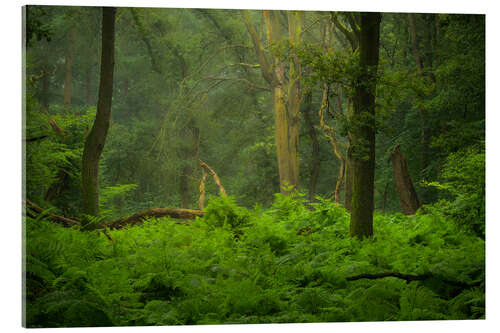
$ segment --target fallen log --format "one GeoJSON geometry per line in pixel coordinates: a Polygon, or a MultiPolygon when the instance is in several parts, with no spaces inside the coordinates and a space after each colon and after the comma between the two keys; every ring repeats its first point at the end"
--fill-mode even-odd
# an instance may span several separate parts
{"type": "MultiPolygon", "coordinates": [[[[149,218],[156,218],[169,217],[177,219],[186,219],[184,220],[194,219],[197,217],[202,217],[205,213],[201,210],[186,209],[176,208],[154,208],[134,214],[128,217],[121,218],[117,220],[109,222],[102,222],[95,227],[98,229],[120,229],[126,226],[130,225],[130,226],[138,224],[149,218]]],[[[49,220],[61,224],[66,227],[71,227],[77,225],[81,225],[80,221],[73,219],[49,213],[44,209],[29,200],[25,200],[24,202],[27,208],[39,215],[40,214],[44,213],[49,220]]],[[[34,217],[34,215],[27,211],[27,216],[34,217]]],[[[181,223],[185,225],[189,223],[181,223]]]]}
{"type": "Polygon", "coordinates": [[[471,283],[467,283],[460,281],[455,281],[447,279],[446,278],[428,273],[428,274],[415,275],[409,274],[405,274],[397,272],[382,272],[384,273],[369,274],[365,273],[354,276],[346,277],[346,280],[353,281],[363,279],[376,279],[388,277],[394,277],[405,280],[408,283],[412,281],[438,280],[443,282],[463,289],[481,286],[484,281],[478,281],[471,283]]]}
{"type": "Polygon", "coordinates": [[[60,224],[61,224],[66,227],[71,227],[76,225],[80,225],[80,222],[76,220],[69,218],[61,216],[56,215],[48,212],[34,203],[27,199],[23,203],[27,206],[25,207],[30,209],[36,213],[39,214],[45,213],[46,217],[51,220],[60,224]]]}
{"type": "Polygon", "coordinates": [[[428,279],[431,276],[427,275],[418,275],[404,274],[396,272],[383,272],[385,273],[371,274],[367,274],[365,273],[354,276],[348,277],[347,276],[346,280],[351,281],[362,279],[376,279],[388,277],[394,277],[406,280],[407,281],[415,281],[428,279]]]}
{"type": "Polygon", "coordinates": [[[108,223],[101,223],[99,227],[103,228],[118,229],[122,228],[129,225],[135,225],[140,223],[149,218],[154,218],[169,217],[179,219],[194,219],[197,217],[201,217],[204,215],[204,211],[199,210],[176,208],[154,208],[138,213],[131,216],[113,221],[108,223]]]}

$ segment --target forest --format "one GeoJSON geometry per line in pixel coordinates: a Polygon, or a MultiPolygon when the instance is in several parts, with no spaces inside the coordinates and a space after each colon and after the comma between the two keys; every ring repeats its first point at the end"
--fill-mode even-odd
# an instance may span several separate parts
{"type": "Polygon", "coordinates": [[[461,14],[211,9],[43,6],[23,7],[23,325],[27,328],[392,321],[485,319],[485,15],[461,14]]]}

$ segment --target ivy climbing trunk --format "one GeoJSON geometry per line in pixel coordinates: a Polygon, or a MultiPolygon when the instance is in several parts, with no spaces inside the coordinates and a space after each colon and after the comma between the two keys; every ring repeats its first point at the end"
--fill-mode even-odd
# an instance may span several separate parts
{"type": "Polygon", "coordinates": [[[373,236],[374,183],[375,163],[375,103],[376,77],[379,55],[379,32],[381,17],[381,13],[361,13],[359,56],[360,73],[357,79],[355,90],[352,138],[352,169],[353,173],[350,233],[352,237],[363,238],[373,236]]]}
{"type": "Polygon", "coordinates": [[[115,16],[116,8],[110,7],[103,7],[102,12],[102,39],[100,81],[98,96],[97,114],[93,125],[85,140],[83,155],[82,176],[82,203],[83,213],[88,215],[97,216],[99,212],[98,177],[98,167],[99,161],[105,142],[110,123],[113,88],[114,62],[115,16]]]}

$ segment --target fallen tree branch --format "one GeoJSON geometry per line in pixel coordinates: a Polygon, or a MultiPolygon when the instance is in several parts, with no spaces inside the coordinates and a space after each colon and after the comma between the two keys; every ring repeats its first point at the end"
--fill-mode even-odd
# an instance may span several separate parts
{"type": "Polygon", "coordinates": [[[364,273],[355,276],[347,277],[346,280],[351,281],[362,279],[376,279],[388,277],[394,277],[399,278],[404,280],[408,283],[412,281],[438,280],[449,285],[452,285],[459,288],[464,289],[475,287],[479,287],[485,281],[478,281],[471,283],[467,283],[460,281],[449,280],[443,277],[437,276],[429,273],[420,275],[404,274],[397,272],[383,272],[385,273],[369,274],[364,273]]]}
{"type": "MultiPolygon", "coordinates": [[[[44,213],[47,217],[49,219],[53,221],[61,224],[65,226],[66,227],[71,227],[76,225],[80,225],[80,223],[76,220],[69,218],[49,213],[45,210],[29,200],[25,199],[24,203],[26,206],[26,208],[28,208],[35,212],[35,213],[40,214],[44,213]]],[[[29,216],[31,215],[27,213],[28,217],[29,216]]]]}
{"type": "Polygon", "coordinates": [[[126,226],[131,225],[135,225],[140,223],[149,218],[156,218],[169,217],[179,219],[194,219],[197,217],[202,217],[204,214],[204,212],[200,210],[187,209],[175,208],[153,208],[135,214],[131,216],[113,221],[108,223],[102,223],[98,226],[101,228],[120,229],[126,226]]]}
{"type": "Polygon", "coordinates": [[[200,185],[199,188],[200,192],[199,203],[199,209],[202,210],[203,210],[204,206],[205,190],[205,180],[207,176],[207,174],[204,170],[200,181],[200,185]]]}
{"type": "MultiPolygon", "coordinates": [[[[205,214],[202,210],[198,210],[175,208],[151,208],[153,209],[146,210],[124,218],[109,222],[103,222],[96,226],[97,229],[120,229],[126,226],[138,224],[149,218],[156,218],[169,217],[179,219],[194,219],[197,217],[201,217],[205,214]]],[[[38,215],[45,214],[48,219],[54,222],[61,224],[65,227],[70,227],[81,224],[80,222],[74,219],[61,216],[50,213],[29,200],[22,201],[25,203],[26,207],[38,215]]],[[[34,218],[37,216],[28,211],[25,214],[30,217],[34,218]]],[[[177,222],[175,223],[190,225],[186,222],[177,222]]],[[[111,236],[104,234],[109,238],[111,236]]]]}
{"type": "Polygon", "coordinates": [[[406,280],[407,281],[413,281],[424,280],[430,278],[430,275],[422,274],[424,275],[418,275],[404,274],[396,272],[383,272],[385,273],[371,274],[367,274],[365,273],[354,276],[348,277],[347,276],[346,280],[351,281],[362,279],[376,279],[388,277],[394,277],[406,280]]]}
{"type": "Polygon", "coordinates": [[[30,138],[25,138],[24,141],[27,142],[33,142],[41,140],[48,137],[48,135],[43,135],[39,136],[30,138]]]}
{"type": "Polygon", "coordinates": [[[208,172],[213,178],[218,187],[221,194],[221,196],[227,196],[227,194],[218,176],[214,170],[204,162],[200,159],[199,162],[200,162],[200,166],[208,172]]]}

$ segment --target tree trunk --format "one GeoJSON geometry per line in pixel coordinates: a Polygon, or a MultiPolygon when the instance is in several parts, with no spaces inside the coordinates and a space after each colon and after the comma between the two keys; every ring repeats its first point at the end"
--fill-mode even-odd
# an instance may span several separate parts
{"type": "Polygon", "coordinates": [[[304,119],[308,128],[308,133],[312,143],[311,162],[310,178],[309,189],[309,200],[313,202],[316,192],[317,180],[319,175],[320,161],[320,147],[318,139],[311,116],[312,106],[312,94],[313,93],[309,92],[305,95],[303,111],[304,119]]]}
{"type": "Polygon", "coordinates": [[[89,105],[93,105],[92,94],[92,64],[88,64],[86,71],[85,84],[86,100],[86,104],[89,105]]]}
{"type": "Polygon", "coordinates": [[[423,66],[419,51],[417,35],[416,31],[416,27],[414,18],[414,14],[410,13],[408,15],[408,19],[410,31],[412,45],[412,49],[415,61],[419,75],[422,75],[423,71],[423,66]]]}
{"type": "Polygon", "coordinates": [[[191,126],[189,129],[192,145],[191,149],[185,150],[185,164],[181,172],[180,182],[180,186],[181,200],[182,208],[188,208],[191,202],[190,179],[192,178],[193,170],[193,165],[198,154],[199,148],[199,138],[200,140],[199,128],[191,126]]]}
{"type": "Polygon", "coordinates": [[[399,198],[402,212],[406,215],[414,215],[420,206],[419,200],[408,172],[408,170],[405,156],[400,152],[400,147],[398,144],[394,149],[390,156],[393,166],[394,176],[394,180],[399,198]]]}
{"type": "MultiPolygon", "coordinates": [[[[273,57],[273,63],[274,79],[272,83],[273,99],[275,118],[276,134],[275,134],[280,182],[281,192],[285,194],[289,192],[288,187],[298,188],[299,175],[298,145],[299,137],[299,123],[300,103],[299,86],[300,66],[295,56],[290,59],[289,68],[288,81],[285,76],[285,66],[279,57],[273,57]]],[[[274,43],[279,42],[282,38],[278,14],[280,13],[273,11],[265,11],[264,14],[269,42],[274,43]]],[[[300,40],[301,27],[302,17],[300,12],[288,12],[288,26],[290,42],[294,43],[300,40]]]]}
{"type": "Polygon", "coordinates": [[[360,60],[360,74],[355,89],[354,110],[353,119],[352,152],[353,175],[352,194],[351,219],[350,230],[351,236],[361,238],[373,236],[374,186],[375,158],[375,99],[376,77],[379,54],[379,32],[381,17],[381,13],[361,13],[361,27],[359,48],[360,60]]]}
{"type": "Polygon", "coordinates": [[[351,212],[352,200],[352,188],[353,176],[352,163],[350,153],[350,145],[349,142],[346,151],[346,166],[345,173],[344,196],[344,205],[347,211],[351,212]]]}
{"type": "MultiPolygon", "coordinates": [[[[423,75],[423,64],[420,56],[420,52],[418,44],[418,40],[416,30],[416,26],[414,18],[414,14],[408,13],[408,19],[409,25],[413,52],[414,58],[417,68],[418,75],[422,77],[423,75]]],[[[426,155],[427,147],[425,129],[425,115],[423,109],[419,108],[418,110],[420,122],[421,131],[420,135],[421,149],[420,159],[421,165],[421,171],[427,166],[426,155]]]]}
{"type": "MultiPolygon", "coordinates": [[[[247,11],[243,11],[242,15],[251,37],[255,52],[258,58],[263,78],[267,81],[271,88],[273,96],[273,106],[275,118],[275,135],[281,192],[285,194],[289,192],[287,187],[291,186],[296,188],[298,186],[299,170],[298,148],[300,107],[301,99],[299,94],[301,69],[297,58],[292,56],[288,65],[289,71],[285,76],[285,65],[280,57],[273,56],[271,61],[269,55],[265,53],[259,37],[251,21],[247,11]]],[[[279,17],[279,12],[265,10],[264,15],[266,26],[267,38],[269,45],[280,42],[283,37],[280,26],[279,17]]],[[[295,43],[300,40],[303,18],[303,12],[288,12],[288,36],[291,43],[295,43]]]]}
{"type": "Polygon", "coordinates": [[[68,40],[68,44],[66,56],[65,61],[65,73],[64,96],[64,106],[70,106],[71,104],[72,77],[73,56],[74,54],[75,30],[73,26],[70,31],[70,35],[68,40]]]}
{"type": "Polygon", "coordinates": [[[116,8],[110,7],[103,7],[102,14],[102,43],[101,64],[100,81],[97,110],[96,117],[93,125],[85,140],[83,156],[82,177],[82,197],[83,213],[88,215],[97,216],[99,211],[98,186],[98,167],[99,161],[105,142],[110,123],[113,88],[114,62],[115,16],[116,8]]]}

